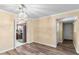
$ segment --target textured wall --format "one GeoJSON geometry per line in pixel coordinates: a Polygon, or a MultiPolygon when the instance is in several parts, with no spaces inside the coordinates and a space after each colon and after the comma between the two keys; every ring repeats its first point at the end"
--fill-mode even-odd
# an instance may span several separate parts
{"type": "Polygon", "coordinates": [[[33,25],[34,29],[33,27],[34,33],[33,31],[34,35],[33,33],[34,38],[33,36],[33,42],[35,42],[43,44],[54,47],[56,47],[56,22],[55,18],[54,18],[50,16],[51,17],[45,17],[34,20],[33,19],[34,22],[33,23],[34,27],[33,25]]]}
{"type": "Polygon", "coordinates": [[[11,14],[7,12],[0,10],[0,52],[13,48],[14,44],[14,15],[11,14]]]}

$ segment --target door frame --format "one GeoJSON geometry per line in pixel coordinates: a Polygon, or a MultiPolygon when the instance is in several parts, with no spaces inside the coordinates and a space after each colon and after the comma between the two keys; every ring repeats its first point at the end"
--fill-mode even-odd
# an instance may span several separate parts
{"type": "MultiPolygon", "coordinates": [[[[77,17],[78,16],[72,16],[71,20],[72,19],[73,20],[74,18],[73,27],[73,33],[74,31],[74,22],[76,21],[77,17]]],[[[59,23],[62,22],[63,23],[62,19],[66,19],[64,18],[60,18],[56,19],[56,26],[58,21],[59,23]]],[[[58,43],[62,43],[64,38],[63,35],[64,34],[63,31],[63,24],[62,26],[62,42],[59,42],[58,40],[57,45],[58,43]]],[[[74,39],[74,32],[73,34],[73,41],[74,39]]],[[[57,30],[56,31],[56,37],[57,35],[57,30]]],[[[58,39],[55,40],[57,41],[58,39]]],[[[57,25],[56,28],[57,29],[57,25]]],[[[71,16],[70,15],[70,17],[71,17],[71,16]]],[[[67,17],[66,16],[66,18],[67,18],[67,17]]]]}
{"type": "MultiPolygon", "coordinates": [[[[13,43],[14,47],[15,48],[19,46],[16,46],[16,31],[17,27],[16,20],[14,20],[14,42],[13,40],[14,44],[13,43]]],[[[27,24],[26,26],[26,37],[27,35],[27,24]]],[[[27,43],[27,41],[26,42],[21,45],[23,45],[27,43]]],[[[27,36],[26,39],[27,40],[27,36]]]]}

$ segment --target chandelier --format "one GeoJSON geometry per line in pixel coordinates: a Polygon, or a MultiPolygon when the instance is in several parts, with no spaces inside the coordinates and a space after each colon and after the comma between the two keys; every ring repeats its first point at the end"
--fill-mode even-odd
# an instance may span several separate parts
{"type": "Polygon", "coordinates": [[[26,21],[28,17],[26,13],[26,6],[24,4],[20,4],[18,7],[18,11],[19,11],[17,15],[17,19],[19,22],[24,21],[26,21]]]}

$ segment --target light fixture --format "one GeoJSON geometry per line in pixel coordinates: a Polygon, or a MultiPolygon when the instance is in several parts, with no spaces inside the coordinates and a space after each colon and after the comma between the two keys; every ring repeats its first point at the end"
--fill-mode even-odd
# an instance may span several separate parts
{"type": "Polygon", "coordinates": [[[27,19],[28,17],[26,13],[26,9],[27,9],[25,5],[24,4],[20,4],[18,7],[18,11],[19,11],[17,15],[17,21],[21,23],[22,22],[29,20],[27,19]]]}

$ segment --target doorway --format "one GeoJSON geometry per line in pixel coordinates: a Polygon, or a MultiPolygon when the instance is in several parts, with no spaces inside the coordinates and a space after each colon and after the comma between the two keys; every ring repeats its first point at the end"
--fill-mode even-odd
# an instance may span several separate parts
{"type": "Polygon", "coordinates": [[[74,40],[74,23],[76,19],[75,17],[69,17],[67,18],[62,18],[57,20],[57,25],[58,23],[57,30],[57,47],[60,47],[64,49],[65,48],[66,48],[70,51],[71,49],[72,51],[75,50],[74,43],[73,44],[74,40]]]}
{"type": "Polygon", "coordinates": [[[75,22],[77,17],[73,16],[71,17],[69,17],[57,19],[57,23],[56,21],[57,25],[57,28],[56,26],[57,30],[56,33],[57,31],[56,35],[57,33],[57,44],[60,43],[62,43],[64,39],[65,40],[75,40],[73,39],[74,35],[74,32],[73,34],[74,30],[74,22],[75,22]]]}
{"type": "Polygon", "coordinates": [[[69,23],[63,23],[63,40],[71,40],[72,42],[73,38],[73,22],[69,23]]]}
{"type": "Polygon", "coordinates": [[[22,45],[26,43],[27,42],[27,38],[26,29],[26,23],[22,23],[20,24],[16,24],[16,29],[15,33],[16,31],[15,36],[16,34],[15,43],[15,47],[21,46],[22,45]]]}
{"type": "Polygon", "coordinates": [[[63,21],[63,37],[62,35],[63,39],[62,46],[69,48],[70,48],[74,49],[73,40],[73,22],[69,22],[65,23],[63,21]]]}

